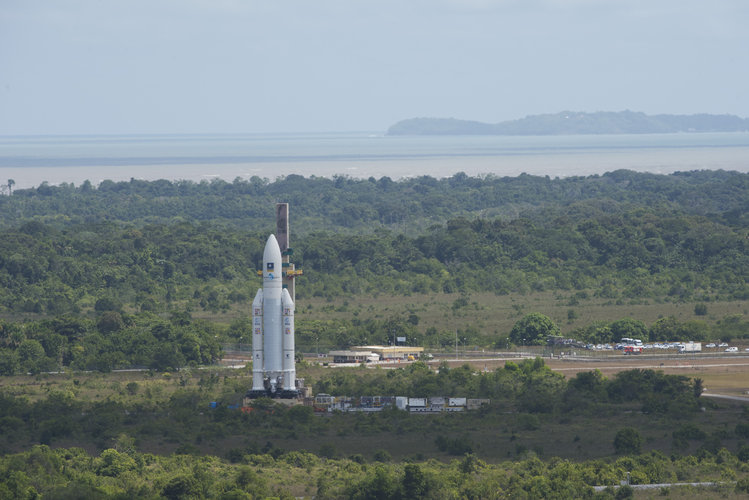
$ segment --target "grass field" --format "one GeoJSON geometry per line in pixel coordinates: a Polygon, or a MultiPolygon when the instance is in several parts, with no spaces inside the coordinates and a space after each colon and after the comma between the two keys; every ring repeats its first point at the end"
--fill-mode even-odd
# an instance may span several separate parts
{"type": "Polygon", "coordinates": [[[674,316],[680,321],[699,319],[712,323],[728,315],[738,314],[749,315],[749,301],[712,302],[707,305],[708,315],[697,317],[694,313],[694,302],[676,302],[640,300],[624,303],[593,297],[592,291],[585,294],[591,298],[580,298],[575,292],[565,293],[542,292],[523,295],[498,295],[490,293],[475,293],[468,296],[469,305],[455,310],[451,307],[460,294],[443,294],[399,296],[353,297],[331,303],[319,298],[311,298],[298,301],[297,310],[302,312],[300,316],[349,318],[355,313],[360,317],[384,317],[415,312],[420,318],[419,326],[450,330],[472,323],[488,334],[507,334],[518,319],[531,312],[539,312],[548,316],[558,324],[564,333],[597,321],[611,321],[627,317],[638,319],[649,325],[662,317],[674,316]],[[572,320],[567,319],[569,309],[574,310],[576,317],[572,320]]]}
{"type": "MultiPolygon", "coordinates": [[[[456,308],[454,304],[461,294],[438,294],[399,296],[354,296],[332,300],[314,297],[298,299],[297,304],[297,320],[351,319],[355,317],[363,320],[371,318],[381,320],[414,314],[419,318],[418,329],[422,332],[430,327],[449,332],[474,326],[486,340],[485,345],[491,345],[496,338],[508,335],[515,323],[525,315],[536,311],[548,316],[558,325],[564,335],[597,321],[613,321],[625,318],[634,318],[650,325],[660,318],[672,316],[681,322],[699,320],[711,325],[729,315],[749,316],[749,301],[720,301],[707,303],[707,315],[696,316],[694,310],[696,302],[677,302],[664,299],[617,301],[595,297],[593,291],[583,292],[541,292],[525,294],[501,295],[490,293],[474,293],[467,296],[468,305],[456,308]]],[[[205,311],[194,311],[192,316],[226,324],[249,313],[249,307],[236,307],[223,314],[215,314],[205,311]]]]}

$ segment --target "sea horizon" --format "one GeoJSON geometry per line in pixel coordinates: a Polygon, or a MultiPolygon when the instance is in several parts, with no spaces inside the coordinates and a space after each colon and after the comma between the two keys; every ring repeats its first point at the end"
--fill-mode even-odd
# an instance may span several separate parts
{"type": "Polygon", "coordinates": [[[221,179],[230,182],[237,178],[249,179],[255,176],[272,181],[279,177],[293,175],[326,177],[345,176],[354,178],[389,177],[395,180],[425,175],[441,179],[462,172],[470,176],[515,176],[523,174],[557,177],[598,175],[621,169],[660,174],[698,170],[726,170],[749,172],[749,133],[701,133],[531,136],[388,136],[383,132],[363,132],[244,134],[113,134],[0,136],[0,181],[13,178],[16,189],[34,188],[45,182],[51,185],[68,184],[79,185],[87,180],[95,185],[107,180],[118,182],[133,179],[201,182],[221,179]]]}

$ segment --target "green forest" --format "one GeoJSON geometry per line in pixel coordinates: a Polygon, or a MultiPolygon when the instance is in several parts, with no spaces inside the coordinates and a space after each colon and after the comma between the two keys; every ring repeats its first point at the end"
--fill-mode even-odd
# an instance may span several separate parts
{"type": "MultiPolygon", "coordinates": [[[[417,345],[440,348],[452,344],[455,331],[422,321],[417,313],[380,315],[360,311],[334,315],[327,309],[310,310],[310,300],[324,300],[340,309],[359,297],[453,296],[451,316],[471,316],[472,294],[485,293],[508,297],[551,292],[565,299],[573,319],[576,305],[593,299],[613,304],[695,303],[696,317],[684,321],[668,316],[645,322],[638,318],[612,317],[576,326],[570,334],[582,341],[610,342],[627,335],[650,340],[737,340],[749,334],[745,314],[706,315],[709,305],[749,299],[749,175],[730,172],[692,172],[662,176],[619,171],[599,176],[554,179],[524,175],[514,178],[473,178],[460,174],[440,180],[426,177],[407,180],[287,177],[271,182],[261,179],[202,182],[143,181],[88,183],[17,190],[0,200],[0,373],[44,371],[67,366],[78,369],[107,369],[135,366],[162,369],[213,362],[220,353],[217,344],[249,339],[245,311],[260,282],[257,275],[265,239],[274,226],[274,202],[290,202],[293,262],[305,272],[297,289],[299,345],[341,348],[360,343],[386,343],[395,331],[417,345]]],[[[479,321],[460,321],[462,342],[486,349],[518,342],[508,328],[484,330],[479,321]]]]}
{"type": "MultiPolygon", "coordinates": [[[[541,359],[510,362],[492,372],[418,362],[401,369],[329,369],[301,360],[302,352],[389,341],[395,334],[434,351],[453,347],[459,338],[463,349],[499,349],[521,344],[545,345],[547,336],[563,334],[585,342],[613,342],[625,336],[647,340],[740,341],[749,337],[749,175],[719,170],[658,175],[618,171],[589,177],[418,177],[404,180],[300,177],[201,182],[141,181],[43,185],[0,198],[0,498],[283,498],[626,498],[636,493],[619,485],[629,472],[632,484],[716,480],[715,496],[749,494],[749,434],[746,405],[714,402],[701,397],[702,380],[648,369],[629,370],[612,377],[586,371],[568,379],[550,370],[541,359]],[[298,279],[296,325],[299,374],[314,391],[337,395],[452,396],[490,398],[492,403],[481,411],[421,418],[394,410],[372,415],[315,415],[310,408],[283,406],[257,399],[248,413],[235,409],[247,389],[249,371],[218,368],[225,347],[249,341],[249,303],[261,284],[257,275],[267,234],[275,230],[274,203],[290,203],[292,262],[305,273],[298,279]],[[509,312],[499,311],[490,299],[507,300],[509,312]]],[[[667,488],[658,494],[702,498],[697,492],[667,488]]]]}
{"type": "MultiPolygon", "coordinates": [[[[700,474],[707,478],[724,477],[738,459],[724,454],[715,459],[681,458],[673,461],[659,453],[621,458],[611,463],[600,461],[577,463],[559,459],[545,462],[535,457],[489,465],[472,455],[447,463],[432,461],[424,463],[363,463],[356,458],[323,458],[307,452],[288,452],[276,456],[249,454],[236,463],[209,456],[172,455],[164,456],[143,453],[129,447],[109,448],[96,457],[79,448],[53,449],[40,444],[29,451],[0,458],[0,474],[9,478],[0,488],[3,498],[33,498],[40,493],[45,498],[165,498],[170,499],[203,498],[239,499],[268,498],[290,499],[311,497],[325,499],[345,498],[378,500],[428,498],[504,498],[525,499],[544,498],[597,499],[632,498],[635,492],[631,486],[613,487],[617,479],[628,474],[652,482],[664,482],[700,474]],[[609,485],[597,492],[589,483],[609,485]]],[[[734,487],[714,486],[709,492],[722,498],[739,498],[749,492],[749,482],[743,479],[734,487]]],[[[698,498],[694,487],[657,488],[657,494],[664,497],[698,498]]]]}

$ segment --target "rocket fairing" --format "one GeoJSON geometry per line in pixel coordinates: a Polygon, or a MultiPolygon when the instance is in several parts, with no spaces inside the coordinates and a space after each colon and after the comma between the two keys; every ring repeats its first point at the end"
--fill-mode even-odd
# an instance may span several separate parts
{"type": "Polygon", "coordinates": [[[257,293],[252,305],[252,326],[253,380],[251,393],[253,396],[292,397],[297,396],[294,351],[294,304],[287,289],[282,286],[283,268],[281,251],[275,236],[271,234],[268,238],[264,251],[262,268],[263,286],[257,293]]]}

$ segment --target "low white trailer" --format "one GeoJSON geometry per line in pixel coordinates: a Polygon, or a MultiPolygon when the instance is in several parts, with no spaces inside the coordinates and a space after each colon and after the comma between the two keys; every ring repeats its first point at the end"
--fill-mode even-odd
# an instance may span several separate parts
{"type": "Polygon", "coordinates": [[[686,343],[679,344],[678,349],[678,353],[696,353],[701,352],[702,348],[701,346],[701,342],[688,342],[686,343]]]}

